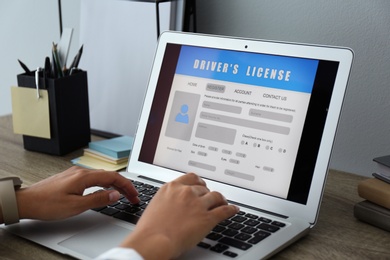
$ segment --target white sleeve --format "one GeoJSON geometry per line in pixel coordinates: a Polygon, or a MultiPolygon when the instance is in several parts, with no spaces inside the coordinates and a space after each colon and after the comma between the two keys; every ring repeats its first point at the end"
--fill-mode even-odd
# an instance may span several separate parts
{"type": "Polygon", "coordinates": [[[133,249],[128,248],[116,247],[117,248],[113,248],[98,256],[95,260],[140,260],[144,260],[142,256],[137,252],[133,249]]]}

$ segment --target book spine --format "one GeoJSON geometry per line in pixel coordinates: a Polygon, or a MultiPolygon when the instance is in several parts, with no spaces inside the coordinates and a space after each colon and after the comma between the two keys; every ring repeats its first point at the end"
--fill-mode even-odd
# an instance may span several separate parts
{"type": "Polygon", "coordinates": [[[375,171],[382,174],[389,175],[390,175],[390,167],[387,166],[379,163],[377,163],[375,171]]]}
{"type": "Polygon", "coordinates": [[[360,197],[377,204],[384,207],[388,209],[390,209],[390,184],[388,184],[380,180],[379,180],[372,178],[373,179],[368,179],[360,182],[358,185],[358,194],[360,197]]]}
{"type": "Polygon", "coordinates": [[[367,201],[364,201],[359,203],[355,204],[354,210],[354,214],[355,218],[367,223],[385,230],[390,231],[390,211],[387,210],[383,208],[379,208],[379,206],[374,205],[367,201]]]}

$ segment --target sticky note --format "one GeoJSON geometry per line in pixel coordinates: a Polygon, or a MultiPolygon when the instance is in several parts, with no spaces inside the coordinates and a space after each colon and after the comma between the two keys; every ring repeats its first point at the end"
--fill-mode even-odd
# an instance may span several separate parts
{"type": "Polygon", "coordinates": [[[73,164],[89,168],[96,169],[103,169],[109,171],[117,171],[119,170],[127,167],[127,162],[122,163],[118,164],[113,164],[106,162],[97,160],[93,158],[90,158],[86,156],[82,156],[72,160],[73,164]]]}
{"type": "Polygon", "coordinates": [[[41,89],[39,91],[40,98],[37,98],[37,91],[35,88],[19,87],[11,86],[12,106],[12,112],[14,133],[49,139],[51,138],[50,128],[49,101],[47,90],[41,89]]]}

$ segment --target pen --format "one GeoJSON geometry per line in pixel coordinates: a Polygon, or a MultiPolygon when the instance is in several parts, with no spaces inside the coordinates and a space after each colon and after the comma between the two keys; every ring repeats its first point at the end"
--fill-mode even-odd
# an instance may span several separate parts
{"type": "Polygon", "coordinates": [[[83,45],[82,45],[79,50],[75,57],[74,58],[70,66],[70,68],[77,68],[83,51],[83,45]]]}
{"type": "Polygon", "coordinates": [[[31,72],[27,66],[21,61],[18,59],[18,61],[21,66],[27,74],[31,74],[31,72]]]}
{"type": "MultiPolygon", "coordinates": [[[[44,70],[45,76],[50,78],[51,76],[50,62],[50,58],[48,57],[46,57],[45,60],[44,66],[44,70]]],[[[46,82],[45,83],[46,85],[46,82]]]]}

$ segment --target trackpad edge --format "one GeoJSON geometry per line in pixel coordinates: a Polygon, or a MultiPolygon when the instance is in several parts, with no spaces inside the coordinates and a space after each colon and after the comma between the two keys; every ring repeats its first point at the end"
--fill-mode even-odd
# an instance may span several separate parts
{"type": "Polygon", "coordinates": [[[86,230],[80,232],[58,243],[59,245],[68,249],[79,253],[80,254],[94,258],[98,256],[108,250],[114,247],[118,247],[123,240],[131,231],[131,230],[115,224],[108,223],[106,224],[98,225],[86,230]]]}

